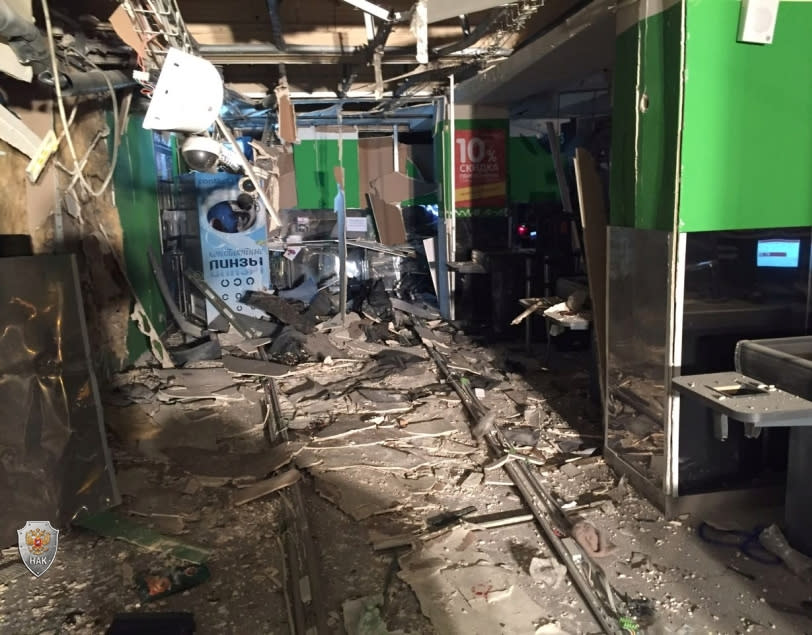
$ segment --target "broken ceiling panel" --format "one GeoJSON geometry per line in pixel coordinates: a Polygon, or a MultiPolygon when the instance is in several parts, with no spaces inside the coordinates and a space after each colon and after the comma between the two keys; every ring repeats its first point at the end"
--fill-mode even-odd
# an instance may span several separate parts
{"type": "Polygon", "coordinates": [[[614,67],[615,15],[615,2],[608,0],[597,0],[573,15],[565,14],[553,21],[552,28],[545,29],[542,35],[514,54],[507,60],[468,80],[459,84],[456,94],[458,103],[475,104],[496,104],[511,103],[571,83],[575,80],[614,67]]]}
{"type": "MultiPolygon", "coordinates": [[[[280,4],[280,16],[285,29],[285,40],[288,45],[306,45],[335,47],[346,52],[351,52],[353,48],[366,45],[368,40],[362,11],[348,4],[331,0],[287,0],[280,4]]],[[[216,0],[181,0],[179,4],[188,28],[199,44],[272,43],[270,19],[266,0],[250,0],[240,3],[240,10],[236,11],[216,0]]],[[[461,37],[462,31],[456,19],[447,24],[438,24],[432,28],[429,34],[433,44],[449,43],[461,37]]],[[[388,42],[389,46],[402,47],[414,47],[415,41],[407,22],[394,27],[388,42]]],[[[410,0],[394,0],[378,4],[396,12],[408,12],[414,3],[410,0]]]]}
{"type": "Polygon", "coordinates": [[[505,5],[510,3],[503,0],[430,0],[428,3],[428,23],[434,23],[463,15],[479,12],[488,9],[505,5]]]}

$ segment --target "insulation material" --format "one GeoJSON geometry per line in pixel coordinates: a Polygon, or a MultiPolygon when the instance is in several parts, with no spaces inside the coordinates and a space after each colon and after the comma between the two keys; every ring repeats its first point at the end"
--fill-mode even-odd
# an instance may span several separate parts
{"type": "Polygon", "coordinates": [[[88,289],[92,289],[92,295],[88,295],[86,304],[89,312],[89,328],[93,328],[90,338],[97,356],[94,362],[101,367],[105,362],[101,355],[112,355],[112,359],[122,362],[128,358],[127,337],[129,322],[129,309],[131,300],[128,291],[128,286],[119,269],[110,244],[102,237],[96,234],[82,238],[82,249],[87,265],[85,273],[88,289]]]}
{"type": "Polygon", "coordinates": [[[427,0],[418,0],[415,5],[411,23],[411,31],[416,39],[416,59],[419,64],[428,64],[429,60],[428,49],[428,13],[427,0]]]}
{"type": "Polygon", "coordinates": [[[2,186],[3,195],[0,199],[0,234],[9,235],[25,235],[29,233],[25,207],[26,193],[26,187],[25,168],[28,160],[21,154],[4,141],[0,140],[0,186],[2,186]]]}
{"type": "Polygon", "coordinates": [[[123,265],[113,248],[108,235],[102,226],[100,230],[121,274],[126,282],[133,299],[133,310],[130,317],[137,326],[140,332],[148,338],[150,350],[162,368],[174,368],[174,363],[165,348],[159,334],[153,325],[135,289],[127,276],[123,265]]]}

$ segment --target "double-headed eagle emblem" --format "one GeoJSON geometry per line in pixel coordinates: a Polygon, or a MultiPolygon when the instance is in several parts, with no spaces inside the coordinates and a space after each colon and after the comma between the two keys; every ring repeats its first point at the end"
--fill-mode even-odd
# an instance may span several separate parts
{"type": "Polygon", "coordinates": [[[26,543],[31,553],[35,555],[40,555],[46,552],[51,539],[50,533],[38,528],[26,532],[25,537],[26,543]]]}

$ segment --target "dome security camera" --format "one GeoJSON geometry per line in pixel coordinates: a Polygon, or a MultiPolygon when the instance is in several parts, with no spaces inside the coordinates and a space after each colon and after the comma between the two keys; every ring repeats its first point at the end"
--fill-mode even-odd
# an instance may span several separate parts
{"type": "Polygon", "coordinates": [[[198,136],[190,136],[183,143],[181,147],[181,152],[184,159],[190,169],[201,172],[214,172],[221,154],[221,148],[220,143],[208,137],[198,136]]]}

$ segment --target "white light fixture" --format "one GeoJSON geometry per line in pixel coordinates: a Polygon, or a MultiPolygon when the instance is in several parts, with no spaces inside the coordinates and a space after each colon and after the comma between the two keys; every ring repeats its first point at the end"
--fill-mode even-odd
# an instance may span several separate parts
{"type": "Polygon", "coordinates": [[[770,44],[773,40],[780,0],[742,0],[738,39],[741,42],[759,44],[770,44]]]}
{"type": "Polygon", "coordinates": [[[189,168],[195,171],[206,172],[214,172],[219,161],[221,153],[221,144],[217,141],[209,137],[199,136],[194,135],[187,138],[183,143],[181,147],[181,153],[185,161],[189,168]]]}
{"type": "Polygon", "coordinates": [[[216,68],[208,61],[172,47],[167,54],[151,99],[143,124],[144,128],[154,130],[167,130],[191,133],[198,133],[208,129],[218,116],[223,103],[224,93],[222,80],[216,68]]]}
{"type": "Polygon", "coordinates": [[[391,17],[391,13],[389,10],[372,3],[366,0],[345,0],[343,1],[359,9],[384,21],[388,21],[391,17]]]}

